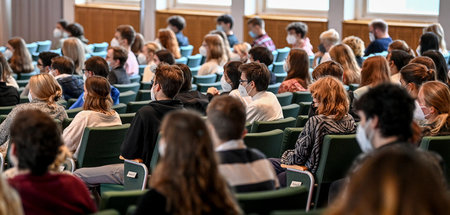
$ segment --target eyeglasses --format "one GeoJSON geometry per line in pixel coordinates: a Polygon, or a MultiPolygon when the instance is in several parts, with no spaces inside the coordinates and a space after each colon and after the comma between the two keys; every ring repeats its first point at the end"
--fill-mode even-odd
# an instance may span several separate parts
{"type": "Polygon", "coordinates": [[[248,84],[249,80],[240,79],[239,82],[242,83],[247,82],[248,84]]]}

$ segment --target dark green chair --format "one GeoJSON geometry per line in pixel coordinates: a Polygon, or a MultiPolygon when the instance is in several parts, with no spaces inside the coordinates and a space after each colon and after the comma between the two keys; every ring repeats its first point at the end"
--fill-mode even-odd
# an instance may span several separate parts
{"type": "Polygon", "coordinates": [[[70,108],[77,100],[78,99],[72,98],[68,100],[67,103],[66,109],[70,108]]]}
{"type": "Polygon", "coordinates": [[[211,74],[209,75],[205,75],[201,76],[199,75],[195,75],[193,76],[194,80],[193,84],[206,83],[215,83],[217,78],[217,75],[215,74],[211,74]]]}
{"type": "Polygon", "coordinates": [[[120,153],[120,148],[123,141],[130,125],[131,124],[123,124],[125,125],[106,127],[98,127],[94,128],[90,127],[85,128],[82,139],[80,143],[80,147],[79,152],[77,159],[77,163],[78,168],[87,167],[94,167],[106,165],[110,164],[123,163],[123,160],[119,159],[120,153]]]}
{"type": "Polygon", "coordinates": [[[197,86],[197,90],[203,93],[206,93],[208,89],[208,88],[213,87],[218,88],[216,89],[220,90],[222,89],[221,84],[220,82],[216,82],[214,83],[198,83],[197,86]]]}
{"type": "Polygon", "coordinates": [[[8,115],[12,110],[15,106],[2,106],[4,107],[0,107],[0,115],[8,115]]]}
{"type": "Polygon", "coordinates": [[[77,114],[83,110],[83,109],[84,108],[80,107],[78,108],[77,108],[66,110],[66,112],[69,118],[74,118],[76,115],[77,114]]]}
{"type": "Polygon", "coordinates": [[[192,68],[200,66],[201,58],[203,57],[199,54],[197,54],[195,55],[186,57],[188,58],[187,65],[188,67],[192,68]]]}
{"type": "Polygon", "coordinates": [[[275,129],[279,129],[283,130],[287,127],[295,127],[296,121],[296,119],[292,117],[290,117],[286,118],[272,121],[255,121],[252,126],[251,133],[263,132],[270,131],[275,129]]]}
{"type": "Polygon", "coordinates": [[[136,205],[137,204],[140,197],[146,193],[146,191],[138,190],[134,191],[116,191],[106,192],[102,193],[102,197],[99,208],[101,210],[112,209],[116,210],[121,214],[126,214],[128,207],[132,205],[136,205]]]}
{"type": "Polygon", "coordinates": [[[282,106],[283,115],[285,118],[290,117],[296,118],[299,114],[300,106],[297,104],[289,104],[291,105],[282,106]]]}
{"type": "Polygon", "coordinates": [[[119,114],[120,118],[122,122],[122,124],[129,123],[131,123],[134,118],[134,117],[136,113],[126,113],[122,114],[119,114]]]}
{"type": "Polygon", "coordinates": [[[294,92],[293,95],[292,103],[307,102],[312,102],[312,96],[310,92],[308,91],[297,91],[299,92],[294,92]]]}
{"type": "Polygon", "coordinates": [[[308,115],[299,115],[297,118],[296,126],[294,127],[304,127],[309,118],[308,115]]]}
{"type": "Polygon", "coordinates": [[[312,210],[307,212],[303,210],[285,210],[275,211],[270,214],[273,215],[320,215],[324,213],[324,210],[322,209],[318,209],[320,210],[312,210]]]}
{"type": "Polygon", "coordinates": [[[420,146],[420,148],[437,153],[441,156],[444,161],[445,170],[445,175],[447,179],[448,182],[450,182],[450,136],[424,136],[422,140],[420,146]]]}
{"type": "Polygon", "coordinates": [[[288,74],[286,72],[284,73],[275,73],[276,81],[276,83],[282,83],[286,78],[288,74]]]}
{"type": "MultiPolygon", "coordinates": [[[[29,82],[29,76],[28,79],[22,80],[18,80],[16,81],[19,87],[25,87],[29,82]]],[[[23,76],[22,74],[21,77],[23,76]]]]}
{"type": "Polygon", "coordinates": [[[308,193],[307,188],[303,187],[285,188],[277,190],[271,191],[266,191],[236,194],[236,198],[238,202],[245,214],[256,214],[263,215],[270,214],[271,211],[280,210],[298,210],[302,209],[305,210],[307,205],[308,193]]]}
{"type": "Polygon", "coordinates": [[[151,98],[151,90],[139,90],[136,97],[136,101],[141,101],[150,100],[151,98]]]}
{"type": "Polygon", "coordinates": [[[96,213],[90,214],[93,215],[120,215],[120,214],[117,210],[111,209],[107,210],[103,210],[96,213]]]}
{"type": "Polygon", "coordinates": [[[288,47],[283,47],[285,48],[277,49],[278,53],[278,56],[277,54],[276,59],[274,56],[275,62],[283,62],[284,64],[284,61],[287,57],[290,51],[290,48],[288,47]]]}
{"type": "Polygon", "coordinates": [[[191,55],[193,51],[193,47],[194,49],[193,45],[188,45],[186,46],[180,46],[180,52],[181,56],[186,57],[191,56],[191,55]]]}
{"type": "Polygon", "coordinates": [[[126,112],[129,113],[134,113],[138,111],[139,109],[148,104],[152,101],[148,100],[146,101],[141,101],[131,102],[127,104],[127,108],[126,112]]]}
{"type": "MultiPolygon", "coordinates": [[[[0,115],[0,124],[6,119],[7,115],[0,115]]],[[[0,152],[0,154],[1,154],[1,153],[0,152]]]]}
{"type": "Polygon", "coordinates": [[[30,73],[21,73],[18,75],[18,79],[17,82],[19,86],[19,87],[23,87],[27,84],[24,85],[21,85],[21,84],[26,83],[28,83],[29,79],[33,76],[38,74],[39,73],[35,71],[37,70],[34,71],[30,73]],[[21,83],[20,85],[19,82],[21,83]]]}
{"type": "Polygon", "coordinates": [[[121,93],[128,91],[133,91],[137,93],[137,92],[140,88],[140,83],[132,83],[128,84],[114,84],[113,86],[117,88],[120,92],[121,93]]]}
{"type": "Polygon", "coordinates": [[[125,92],[121,92],[119,96],[119,102],[125,104],[129,104],[127,103],[132,102],[136,100],[137,93],[132,91],[127,91],[125,92]]]}
{"type": "Polygon", "coordinates": [[[63,120],[62,125],[63,129],[67,128],[73,120],[73,118],[67,118],[63,120]]]}
{"type": "Polygon", "coordinates": [[[141,75],[134,75],[129,78],[130,79],[130,83],[139,83],[141,79],[141,75]]]}
{"type": "Polygon", "coordinates": [[[289,92],[284,92],[286,93],[276,94],[276,96],[281,106],[286,106],[292,103],[293,93],[289,92]]]}
{"type": "Polygon", "coordinates": [[[273,64],[273,68],[272,72],[276,74],[285,73],[284,68],[283,69],[284,62],[274,62],[273,64]]]}
{"type": "Polygon", "coordinates": [[[252,123],[246,123],[245,127],[247,130],[247,132],[251,132],[252,123]]]}
{"type": "Polygon", "coordinates": [[[197,75],[199,70],[201,67],[202,66],[196,66],[198,67],[194,67],[190,68],[191,72],[193,76],[197,75]]]}
{"type": "Polygon", "coordinates": [[[144,65],[139,65],[139,75],[143,76],[143,74],[147,65],[146,64],[144,65]]]}
{"type": "Polygon", "coordinates": [[[273,92],[271,93],[277,94],[278,92],[279,86],[280,88],[281,83],[277,83],[275,84],[269,85],[267,91],[269,92],[273,92]]]}
{"type": "Polygon", "coordinates": [[[152,82],[140,82],[140,89],[143,90],[150,90],[152,86],[152,82]]]}
{"type": "Polygon", "coordinates": [[[289,169],[289,167],[286,176],[287,183],[286,181],[287,188],[288,187],[295,187],[302,186],[306,188],[307,188],[308,194],[307,204],[306,207],[306,211],[309,211],[312,205],[312,202],[315,184],[315,180],[313,174],[308,171],[304,171],[296,169],[289,169]]]}
{"type": "Polygon", "coordinates": [[[29,103],[29,101],[28,96],[20,96],[20,102],[18,103],[22,104],[25,103],[29,103]]]}
{"type": "Polygon", "coordinates": [[[288,127],[290,128],[285,128],[283,136],[282,145],[281,143],[280,158],[285,151],[290,149],[294,149],[295,147],[296,142],[303,128],[296,128],[288,127]]]}
{"type": "Polygon", "coordinates": [[[276,129],[271,131],[258,133],[248,133],[244,138],[244,143],[245,143],[247,147],[257,149],[264,153],[266,157],[271,158],[279,158],[283,136],[283,131],[279,129],[276,129]]]}
{"type": "Polygon", "coordinates": [[[311,106],[312,102],[300,102],[298,103],[300,107],[299,111],[299,115],[308,115],[309,110],[311,106]]]}
{"type": "Polygon", "coordinates": [[[124,189],[127,190],[143,190],[147,187],[147,183],[149,172],[145,164],[132,161],[128,160],[124,160],[124,189]]]}
{"type": "Polygon", "coordinates": [[[112,106],[112,109],[116,111],[119,114],[126,113],[127,107],[127,105],[122,103],[119,103],[119,104],[112,106]]]}

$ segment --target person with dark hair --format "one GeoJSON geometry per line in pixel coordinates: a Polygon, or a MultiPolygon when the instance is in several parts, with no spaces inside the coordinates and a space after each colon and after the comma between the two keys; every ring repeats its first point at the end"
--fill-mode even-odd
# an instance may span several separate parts
{"type": "Polygon", "coordinates": [[[204,95],[199,91],[195,90],[191,90],[192,86],[192,74],[190,69],[187,65],[183,64],[177,64],[175,65],[179,67],[183,73],[184,80],[179,93],[174,97],[174,99],[179,100],[183,103],[184,108],[189,109],[191,109],[197,111],[203,115],[206,113],[206,109],[209,103],[209,101],[208,97],[204,95]]]}
{"type": "Polygon", "coordinates": [[[129,77],[130,76],[131,76],[139,74],[139,67],[138,62],[135,55],[134,54],[131,50],[131,47],[134,42],[136,35],[136,33],[132,25],[120,25],[116,28],[116,32],[115,32],[113,41],[111,41],[111,46],[117,46],[115,45],[121,46],[127,50],[128,52],[128,57],[126,62],[124,65],[124,67],[129,77]]]}
{"type": "Polygon", "coordinates": [[[388,33],[388,25],[384,20],[378,19],[374,19],[369,25],[369,37],[371,42],[367,48],[365,50],[365,56],[367,56],[371,54],[379,53],[388,50],[388,47],[392,40],[388,33]]]}
{"type": "Polygon", "coordinates": [[[273,190],[279,186],[277,178],[271,164],[261,152],[255,149],[247,148],[244,143],[243,138],[247,132],[245,128],[246,118],[245,108],[239,100],[230,96],[220,96],[214,98],[208,107],[207,112],[208,119],[215,131],[218,137],[218,142],[215,149],[220,159],[219,169],[221,173],[228,182],[229,185],[233,187],[236,192],[251,192],[269,190],[273,190]]]}
{"type": "Polygon", "coordinates": [[[319,78],[327,76],[331,76],[336,78],[337,79],[342,82],[343,80],[344,70],[341,64],[340,64],[335,61],[331,60],[320,64],[313,70],[312,75],[313,80],[317,81],[319,78]]]}
{"type": "Polygon", "coordinates": [[[53,75],[58,82],[61,86],[63,91],[63,98],[67,101],[70,99],[79,97],[83,91],[83,81],[81,77],[73,75],[75,69],[73,61],[69,58],[64,56],[59,56],[52,59],[50,74],[53,75]]]}
{"type": "Polygon", "coordinates": [[[255,62],[251,62],[253,63],[243,64],[239,67],[239,71],[241,71],[241,78],[240,83],[246,89],[241,92],[241,99],[246,106],[247,122],[252,123],[255,121],[269,121],[281,119],[283,118],[283,114],[280,103],[276,97],[273,93],[267,91],[270,79],[270,73],[265,65],[261,63],[255,62]]]}
{"type": "Polygon", "coordinates": [[[408,53],[402,50],[399,50],[395,49],[391,51],[390,51],[387,56],[386,58],[389,64],[391,77],[390,78],[392,83],[400,83],[400,70],[411,61],[414,57],[408,53]]]}
{"type": "Polygon", "coordinates": [[[448,74],[448,66],[443,55],[442,55],[440,51],[434,50],[430,50],[423,52],[423,54],[421,55],[428,57],[432,59],[435,64],[436,68],[436,76],[437,80],[448,85],[450,85],[450,81],[447,74],[448,74]]]}
{"type": "MultiPolygon", "coordinates": [[[[51,60],[54,58],[59,56],[59,54],[52,52],[41,52],[38,57],[37,66],[39,69],[41,74],[44,73],[48,73],[50,72],[51,64],[51,60]]],[[[29,84],[27,84],[20,95],[21,96],[27,96],[29,92],[29,84]]]]}
{"type": "Polygon", "coordinates": [[[19,87],[14,77],[12,76],[13,72],[10,66],[9,65],[7,60],[3,54],[3,53],[0,52],[0,65],[1,65],[3,69],[2,76],[1,78],[5,81],[8,86],[12,86],[15,87],[18,91],[19,87]]]}
{"type": "Polygon", "coordinates": [[[133,52],[136,57],[139,64],[140,65],[144,65],[148,62],[146,62],[146,57],[143,52],[143,48],[145,44],[144,36],[140,33],[136,33],[136,36],[134,41],[131,47],[131,51],[133,52]]]}
{"type": "Polygon", "coordinates": [[[189,44],[188,38],[185,36],[183,34],[182,30],[186,27],[186,23],[185,19],[181,16],[175,15],[177,16],[172,16],[167,19],[168,28],[169,28],[174,32],[178,42],[179,47],[180,46],[188,46],[189,44]]]}
{"type": "Polygon", "coordinates": [[[7,86],[5,81],[3,78],[3,72],[4,70],[2,64],[0,64],[0,106],[13,106],[19,103],[20,101],[20,97],[18,92],[16,88],[11,86],[7,86]]]}
{"type": "Polygon", "coordinates": [[[67,25],[67,21],[66,21],[62,19],[57,22],[55,27],[53,31],[53,37],[56,39],[60,39],[69,37],[66,31],[67,25]]]}
{"type": "Polygon", "coordinates": [[[21,73],[31,73],[34,69],[32,62],[31,54],[27,48],[26,49],[26,44],[25,40],[19,37],[15,37],[7,41],[6,48],[7,48],[3,54],[8,61],[10,67],[14,73],[18,74],[19,79],[21,73]]]}
{"type": "Polygon", "coordinates": [[[430,50],[434,50],[439,51],[439,38],[432,32],[425,32],[420,38],[420,48],[418,53],[420,56],[423,55],[424,52],[430,50]]]}
{"type": "Polygon", "coordinates": [[[249,30],[249,34],[254,40],[252,46],[252,47],[259,46],[266,47],[269,51],[273,51],[277,49],[273,41],[268,35],[265,30],[265,23],[263,19],[259,17],[253,17],[247,21],[247,25],[249,30]]]}
{"type": "Polygon", "coordinates": [[[84,36],[84,29],[82,25],[78,23],[73,23],[66,26],[65,31],[68,33],[68,37],[73,37],[77,38],[82,42],[85,44],[88,44],[89,40],[87,40],[84,36]]]}
{"type": "Polygon", "coordinates": [[[114,47],[109,47],[109,48],[107,52],[106,60],[110,68],[110,72],[108,76],[108,80],[111,85],[114,84],[129,84],[130,80],[128,76],[124,67],[128,57],[128,51],[122,47],[118,46],[112,46],[114,47]]]}
{"type": "Polygon", "coordinates": [[[233,18],[232,16],[228,14],[226,14],[219,16],[216,20],[217,25],[216,26],[216,30],[222,31],[226,33],[230,48],[233,48],[234,45],[239,43],[239,42],[237,38],[234,34],[232,30],[234,22],[233,18]]]}
{"type": "MultiPolygon", "coordinates": [[[[248,54],[249,54],[249,61],[251,62],[255,62],[262,63],[266,65],[266,67],[268,67],[273,63],[274,59],[272,52],[268,48],[260,46],[256,46],[256,47],[251,48],[248,54]]],[[[271,71],[269,71],[270,75],[270,84],[274,84],[276,83],[276,79],[275,74],[271,71]]]]}
{"type": "Polygon", "coordinates": [[[291,45],[293,49],[296,48],[300,48],[306,51],[308,56],[314,56],[313,50],[313,46],[311,45],[310,40],[307,36],[308,30],[308,25],[303,22],[292,22],[286,27],[287,35],[286,39],[287,43],[291,45]]]}
{"type": "Polygon", "coordinates": [[[170,52],[167,50],[163,49],[156,52],[156,55],[154,55],[154,61],[156,65],[163,63],[170,65],[176,64],[175,63],[175,59],[171,52],[170,52]]]}
{"type": "Polygon", "coordinates": [[[50,173],[48,169],[56,158],[59,150],[63,143],[60,130],[54,120],[47,113],[34,109],[22,111],[18,113],[11,126],[10,138],[12,147],[10,151],[12,156],[17,158],[20,174],[9,180],[9,184],[16,189],[21,198],[25,214],[89,214],[96,211],[96,207],[85,185],[78,179],[70,174],[50,173]]]}
{"type": "MultiPolygon", "coordinates": [[[[94,56],[85,61],[84,79],[87,80],[87,78],[94,76],[100,76],[106,78],[109,76],[109,69],[106,60],[101,57],[97,56],[94,56]]],[[[111,92],[110,94],[113,101],[113,105],[115,105],[119,104],[119,97],[120,93],[118,89],[111,85],[110,84],[111,92]]],[[[72,109],[76,108],[83,107],[84,101],[84,92],[78,97],[77,101],[68,109],[72,109]]]]}
{"type": "Polygon", "coordinates": [[[308,87],[311,82],[309,72],[309,60],[307,52],[305,50],[298,48],[293,48],[289,53],[285,61],[284,69],[288,74],[284,81],[281,84],[279,88],[278,93],[291,92],[303,91],[307,91],[308,87]]]}
{"type": "MultiPolygon", "coordinates": [[[[221,94],[219,95],[229,95],[238,98],[240,97],[240,93],[238,89],[243,87],[240,84],[241,73],[239,70],[239,68],[243,63],[239,61],[231,61],[224,65],[224,71],[223,75],[220,80],[222,89],[222,93],[221,93],[214,87],[210,87],[207,91],[207,95],[210,101],[214,96],[221,94]]],[[[245,89],[240,89],[243,90],[245,89]]]]}

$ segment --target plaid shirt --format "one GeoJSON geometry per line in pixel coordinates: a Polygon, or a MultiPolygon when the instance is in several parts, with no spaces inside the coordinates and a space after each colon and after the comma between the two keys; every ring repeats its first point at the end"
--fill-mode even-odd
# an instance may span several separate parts
{"type": "Polygon", "coordinates": [[[270,37],[266,34],[265,34],[255,39],[252,45],[253,46],[261,46],[266,47],[271,51],[277,50],[276,49],[276,47],[274,43],[270,37]]]}

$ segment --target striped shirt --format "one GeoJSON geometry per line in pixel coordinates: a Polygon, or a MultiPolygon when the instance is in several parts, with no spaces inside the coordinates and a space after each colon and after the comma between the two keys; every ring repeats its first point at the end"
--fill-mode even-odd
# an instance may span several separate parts
{"type": "Polygon", "coordinates": [[[267,34],[264,34],[255,39],[252,45],[253,46],[259,46],[266,47],[269,51],[273,51],[276,50],[276,47],[273,41],[267,34]]]}
{"type": "Polygon", "coordinates": [[[269,160],[267,160],[263,154],[257,150],[247,148],[242,140],[230,140],[230,141],[223,143],[216,148],[216,151],[220,159],[219,171],[224,177],[230,186],[234,188],[236,192],[240,193],[245,192],[252,192],[257,191],[272,190],[279,187],[279,183],[275,172],[269,160]]]}

